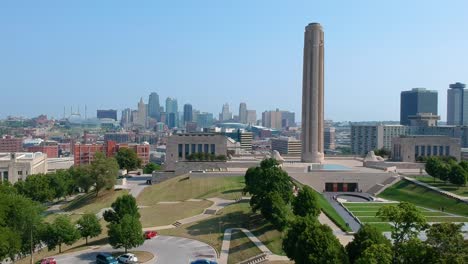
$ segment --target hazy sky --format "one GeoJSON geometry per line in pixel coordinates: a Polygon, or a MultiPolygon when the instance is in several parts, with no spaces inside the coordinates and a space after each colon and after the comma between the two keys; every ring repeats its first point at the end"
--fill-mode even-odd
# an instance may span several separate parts
{"type": "Polygon", "coordinates": [[[195,109],[212,112],[217,116],[224,102],[228,102],[233,112],[237,113],[240,101],[246,102],[249,109],[256,109],[258,114],[264,110],[277,108],[294,111],[299,119],[301,107],[303,34],[305,26],[311,22],[321,22],[325,31],[325,118],[337,120],[399,120],[400,92],[417,86],[439,91],[439,114],[446,120],[446,92],[449,82],[468,82],[468,1],[375,1],[313,1],[231,0],[155,1],[37,1],[5,0],[0,2],[0,118],[10,115],[32,116],[42,113],[61,118],[64,108],[88,106],[88,116],[95,116],[95,109],[135,107],[142,95],[146,101],[150,92],[156,91],[163,102],[167,96],[178,98],[180,108],[186,102],[192,103],[195,109]]]}

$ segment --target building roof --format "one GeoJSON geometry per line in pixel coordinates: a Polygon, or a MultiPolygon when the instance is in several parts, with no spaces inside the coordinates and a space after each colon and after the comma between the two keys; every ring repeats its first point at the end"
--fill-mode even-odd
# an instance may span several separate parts
{"type": "Polygon", "coordinates": [[[18,152],[16,153],[0,153],[0,161],[10,161],[15,155],[16,157],[16,159],[21,161],[22,160],[26,161],[27,160],[32,160],[46,155],[41,152],[18,152]]]}

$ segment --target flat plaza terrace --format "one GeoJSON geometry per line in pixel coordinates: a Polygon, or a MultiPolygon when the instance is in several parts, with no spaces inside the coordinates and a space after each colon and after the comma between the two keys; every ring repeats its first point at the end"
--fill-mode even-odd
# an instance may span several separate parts
{"type": "Polygon", "coordinates": [[[326,158],[322,166],[317,166],[314,163],[309,171],[308,167],[312,164],[302,163],[283,163],[283,169],[287,171],[290,176],[301,183],[312,187],[319,192],[365,192],[374,195],[381,190],[387,185],[398,179],[398,175],[393,172],[387,172],[380,170],[371,168],[363,167],[363,161],[351,158],[326,158]]]}

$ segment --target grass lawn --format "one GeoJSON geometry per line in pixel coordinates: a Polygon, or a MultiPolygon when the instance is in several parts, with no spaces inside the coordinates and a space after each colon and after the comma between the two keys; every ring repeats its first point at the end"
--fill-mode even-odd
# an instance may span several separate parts
{"type": "Polygon", "coordinates": [[[392,226],[390,224],[386,223],[366,223],[368,224],[375,227],[378,231],[383,232],[388,232],[392,231],[392,226]]]}
{"type": "Polygon", "coordinates": [[[236,230],[232,232],[232,233],[228,259],[228,264],[233,264],[238,263],[247,259],[255,256],[261,254],[261,252],[255,244],[248,239],[248,238],[241,230],[236,230]]]}
{"type": "Polygon", "coordinates": [[[273,253],[283,255],[282,246],[282,233],[274,229],[274,227],[259,214],[254,214],[251,210],[248,202],[240,202],[226,207],[220,211],[220,214],[204,220],[182,226],[178,228],[158,231],[161,235],[170,235],[190,238],[202,241],[214,247],[219,252],[221,248],[222,239],[225,229],[230,228],[237,228],[242,227],[248,229],[264,243],[273,253]]]}
{"type": "Polygon", "coordinates": [[[417,180],[433,186],[452,193],[463,196],[468,196],[468,186],[463,186],[459,187],[448,182],[447,183],[436,178],[435,181],[433,177],[427,176],[411,176],[417,180]]]}
{"type": "Polygon", "coordinates": [[[157,202],[162,201],[184,201],[192,198],[201,199],[213,197],[218,197],[228,199],[234,199],[242,197],[242,191],[245,186],[244,180],[244,176],[223,177],[215,178],[213,177],[189,179],[187,175],[173,178],[152,186],[145,188],[143,192],[138,196],[137,201],[139,205],[153,205],[157,202]]]}
{"type": "Polygon", "coordinates": [[[175,204],[157,204],[153,206],[141,208],[139,210],[141,217],[141,222],[143,227],[150,227],[168,225],[172,224],[178,220],[199,214],[201,214],[204,210],[206,208],[212,205],[211,201],[204,200],[200,202],[194,202],[190,201],[182,202],[175,204]]]}
{"type": "Polygon", "coordinates": [[[111,190],[106,191],[102,191],[97,198],[94,192],[89,193],[81,196],[67,204],[61,207],[61,209],[68,212],[79,213],[92,213],[96,214],[103,208],[110,207],[113,202],[119,197],[125,194],[129,194],[127,190],[121,190],[117,191],[111,190]]]}
{"type": "Polygon", "coordinates": [[[464,216],[468,216],[468,204],[461,202],[451,198],[447,197],[436,192],[423,187],[419,186],[408,181],[403,180],[388,188],[378,196],[385,199],[397,201],[403,201],[410,202],[418,206],[429,208],[436,210],[440,210],[440,207],[444,207],[444,211],[451,213],[464,216]]]}

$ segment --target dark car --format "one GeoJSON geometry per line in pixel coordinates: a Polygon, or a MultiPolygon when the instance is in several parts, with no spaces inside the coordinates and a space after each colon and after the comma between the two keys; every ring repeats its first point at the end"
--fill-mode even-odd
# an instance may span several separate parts
{"type": "Polygon", "coordinates": [[[111,255],[107,253],[99,253],[96,257],[96,263],[99,264],[117,264],[119,263],[118,260],[111,255]]]}
{"type": "Polygon", "coordinates": [[[200,259],[193,261],[189,264],[218,264],[216,263],[218,262],[207,259],[200,259]]]}

